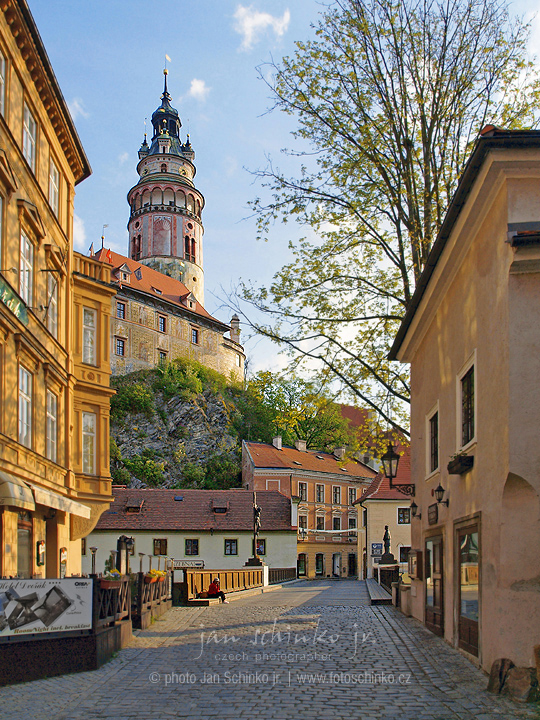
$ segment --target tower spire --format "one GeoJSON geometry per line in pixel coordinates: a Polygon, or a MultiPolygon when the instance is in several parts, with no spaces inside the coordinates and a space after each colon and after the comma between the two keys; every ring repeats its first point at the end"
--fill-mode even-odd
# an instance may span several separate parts
{"type": "Polygon", "coordinates": [[[168,92],[167,83],[168,69],[165,67],[163,71],[164,77],[164,89],[162,97],[163,98],[171,99],[171,97],[168,92]]]}

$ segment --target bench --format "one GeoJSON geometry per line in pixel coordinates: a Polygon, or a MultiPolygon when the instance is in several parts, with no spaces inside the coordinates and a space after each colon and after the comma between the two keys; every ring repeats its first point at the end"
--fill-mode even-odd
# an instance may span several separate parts
{"type": "Polygon", "coordinates": [[[207,591],[202,592],[197,594],[197,597],[192,599],[188,599],[188,605],[193,606],[208,606],[218,604],[221,602],[219,597],[209,597],[207,591]]]}
{"type": "Polygon", "coordinates": [[[378,584],[376,580],[371,578],[372,579],[366,579],[366,585],[370,600],[370,605],[392,605],[392,598],[391,594],[378,584]]]}

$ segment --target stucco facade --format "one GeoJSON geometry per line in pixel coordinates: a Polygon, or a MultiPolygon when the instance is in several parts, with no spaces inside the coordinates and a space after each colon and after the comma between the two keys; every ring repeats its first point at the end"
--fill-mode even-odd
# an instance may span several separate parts
{"type": "Polygon", "coordinates": [[[76,184],[91,174],[88,162],[25,0],[3,2],[0,14],[0,269],[0,576],[53,577],[80,573],[80,538],[92,529],[110,500],[109,443],[110,354],[109,347],[111,290],[109,267],[73,252],[73,201],[76,184]]]}
{"type": "Polygon", "coordinates": [[[412,547],[420,552],[423,578],[412,581],[412,608],[414,616],[480,662],[488,670],[495,659],[505,657],[522,666],[534,666],[533,648],[539,641],[532,629],[540,626],[540,448],[537,439],[540,423],[540,224],[540,132],[507,132],[489,128],[482,134],[465,171],[410,308],[392,350],[392,357],[411,364],[411,401],[412,475],[420,517],[412,521],[412,547]],[[456,453],[472,458],[473,467],[449,468],[448,464],[456,453]],[[450,505],[436,504],[432,491],[440,484],[450,505]]]}

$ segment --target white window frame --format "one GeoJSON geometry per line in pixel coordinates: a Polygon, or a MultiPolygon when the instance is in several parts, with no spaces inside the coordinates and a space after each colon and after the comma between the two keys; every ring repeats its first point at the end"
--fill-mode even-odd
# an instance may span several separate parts
{"type": "Polygon", "coordinates": [[[332,530],[342,530],[342,519],[341,515],[333,515],[332,518],[332,530]],[[335,524],[339,523],[339,527],[335,527],[335,524]]]}
{"type": "Polygon", "coordinates": [[[125,355],[125,339],[123,338],[115,337],[114,342],[115,340],[115,355],[119,357],[124,357],[125,355]],[[120,343],[122,343],[122,352],[120,353],[118,352],[119,344],[120,343]]]}
{"type": "Polygon", "coordinates": [[[326,526],[325,519],[325,515],[319,514],[317,515],[316,516],[316,529],[320,531],[320,530],[324,530],[326,529],[325,524],[326,526]],[[319,520],[322,520],[322,528],[317,528],[317,524],[319,520]]]}
{"type": "Polygon", "coordinates": [[[60,170],[51,156],[49,167],[49,202],[54,214],[57,218],[59,217],[60,197],[60,170]]]}
{"type": "Polygon", "coordinates": [[[425,445],[426,458],[425,465],[425,474],[427,478],[440,472],[441,459],[440,446],[440,421],[439,402],[438,400],[425,416],[425,436],[426,440],[425,445]],[[436,469],[432,471],[431,468],[431,428],[430,421],[437,412],[439,420],[438,444],[437,446],[438,458],[438,465],[436,469]]]}
{"type": "Polygon", "coordinates": [[[458,452],[462,452],[474,446],[477,440],[478,395],[477,391],[478,375],[478,370],[476,348],[465,363],[464,363],[456,377],[456,447],[458,452]],[[474,400],[474,428],[473,437],[463,446],[462,441],[462,380],[471,368],[474,367],[474,382],[473,386],[474,400]]]}
{"type": "Polygon", "coordinates": [[[46,455],[48,459],[56,463],[57,459],[58,417],[58,396],[47,388],[46,399],[46,455]]]}
{"type": "Polygon", "coordinates": [[[21,230],[20,237],[19,288],[19,295],[27,306],[32,306],[33,298],[33,276],[34,248],[33,244],[24,231],[21,230]]]}
{"type": "Polygon", "coordinates": [[[337,485],[333,485],[332,488],[332,504],[335,505],[341,505],[341,490],[342,490],[341,486],[337,485]],[[335,500],[336,490],[338,491],[337,494],[339,496],[339,500],[336,502],[335,500]]]}
{"type": "Polygon", "coordinates": [[[357,488],[355,487],[349,486],[348,489],[348,504],[351,505],[357,500],[357,488]],[[351,496],[354,492],[354,497],[351,503],[351,496]]]}
{"type": "Polygon", "coordinates": [[[47,328],[53,337],[58,338],[58,281],[52,272],[48,272],[47,291],[47,328]]]}
{"type": "Polygon", "coordinates": [[[18,394],[19,398],[18,409],[18,439],[20,444],[31,449],[32,446],[32,427],[33,393],[33,376],[31,372],[21,364],[19,364],[19,381],[18,394]]]}
{"type": "Polygon", "coordinates": [[[303,513],[298,515],[298,530],[302,529],[307,530],[308,528],[308,518],[307,514],[303,513]],[[305,520],[305,524],[302,524],[301,521],[304,522],[305,520]]]}
{"type": "Polygon", "coordinates": [[[33,172],[35,172],[36,166],[37,125],[37,123],[33,114],[26,102],[24,103],[23,118],[23,155],[30,166],[33,172]]]}
{"type": "Polygon", "coordinates": [[[82,307],[82,363],[96,366],[97,348],[97,312],[95,309],[87,307],[82,307]],[[93,324],[89,324],[87,321],[91,316],[93,319],[93,324]]]}
{"type": "Polygon", "coordinates": [[[325,501],[325,484],[323,483],[317,483],[316,486],[315,492],[316,502],[319,503],[324,503],[325,501]],[[318,499],[318,489],[322,487],[322,499],[318,499]]]}
{"type": "Polygon", "coordinates": [[[308,498],[308,486],[307,482],[303,481],[299,481],[298,484],[298,491],[301,503],[302,502],[307,502],[308,498]]]}
{"type": "Polygon", "coordinates": [[[0,50],[0,114],[5,117],[5,108],[6,86],[6,60],[3,52],[0,50]]]}
{"type": "Polygon", "coordinates": [[[82,445],[82,472],[91,475],[96,475],[96,458],[97,454],[96,450],[97,434],[97,417],[96,413],[83,411],[81,415],[82,445]],[[89,429],[85,428],[86,421],[90,421],[91,425],[89,429]]]}

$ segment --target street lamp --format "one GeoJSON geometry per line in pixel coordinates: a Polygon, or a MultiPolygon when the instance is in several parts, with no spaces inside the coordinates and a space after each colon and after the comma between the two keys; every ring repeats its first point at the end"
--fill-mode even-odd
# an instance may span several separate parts
{"type": "Polygon", "coordinates": [[[395,451],[393,443],[389,442],[387,452],[380,458],[383,465],[384,476],[389,480],[390,489],[395,489],[406,495],[413,496],[415,495],[415,485],[402,483],[394,485],[393,480],[397,475],[398,468],[400,457],[395,451]]]}
{"type": "Polygon", "coordinates": [[[417,518],[420,519],[422,514],[418,512],[418,505],[413,501],[410,506],[411,514],[413,518],[417,518]]]}
{"type": "Polygon", "coordinates": [[[90,550],[92,554],[91,563],[91,574],[94,575],[96,574],[96,555],[98,548],[96,547],[90,547],[90,550]]]}
{"type": "Polygon", "coordinates": [[[434,491],[434,493],[437,503],[446,505],[448,508],[449,504],[449,500],[448,499],[444,500],[443,499],[445,491],[441,484],[440,483],[434,491]]]}

